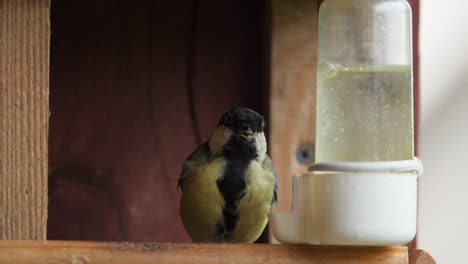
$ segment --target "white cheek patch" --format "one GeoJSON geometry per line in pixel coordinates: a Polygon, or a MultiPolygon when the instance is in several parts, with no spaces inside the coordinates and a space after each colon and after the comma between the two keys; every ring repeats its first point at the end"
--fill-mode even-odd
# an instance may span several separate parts
{"type": "Polygon", "coordinates": [[[223,126],[218,126],[214,131],[211,137],[209,142],[210,150],[214,153],[219,153],[221,152],[223,147],[227,142],[231,136],[233,132],[229,129],[223,126]]]}
{"type": "Polygon", "coordinates": [[[267,150],[267,145],[265,136],[263,132],[259,133],[255,133],[255,142],[257,150],[257,152],[259,156],[259,160],[263,160],[265,157],[267,150]]]}
{"type": "Polygon", "coordinates": [[[224,130],[224,143],[228,143],[227,142],[230,138],[232,134],[232,130],[230,129],[228,129],[224,127],[223,126],[224,130]]]}

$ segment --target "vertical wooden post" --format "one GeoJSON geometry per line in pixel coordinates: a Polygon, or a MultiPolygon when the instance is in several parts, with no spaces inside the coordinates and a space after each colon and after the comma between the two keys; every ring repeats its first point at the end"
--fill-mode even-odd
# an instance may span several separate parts
{"type": "MultiPolygon", "coordinates": [[[[420,85],[419,70],[419,32],[419,12],[420,0],[409,0],[412,9],[413,29],[413,88],[414,96],[413,100],[414,108],[414,139],[415,155],[419,157],[419,143],[420,111],[420,90],[419,83],[420,85]]],[[[417,247],[417,241],[416,236],[407,246],[412,249],[417,247]]]]}
{"type": "Polygon", "coordinates": [[[49,82],[50,0],[0,0],[0,239],[46,239],[47,203],[47,174],[48,124],[49,112],[48,108],[49,82]]]}
{"type": "Polygon", "coordinates": [[[314,157],[315,129],[315,108],[317,24],[318,0],[302,0],[298,1],[278,0],[272,0],[271,74],[270,125],[270,142],[271,154],[278,175],[279,191],[279,209],[286,210],[290,208],[291,204],[292,178],[293,174],[306,172],[307,164],[313,162],[314,157]]]}

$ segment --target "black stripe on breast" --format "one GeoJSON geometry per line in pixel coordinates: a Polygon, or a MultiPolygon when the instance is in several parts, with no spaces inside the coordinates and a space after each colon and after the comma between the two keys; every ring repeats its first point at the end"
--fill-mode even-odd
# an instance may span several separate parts
{"type": "Polygon", "coordinates": [[[243,197],[245,193],[246,184],[245,172],[250,163],[256,156],[255,147],[252,142],[250,142],[240,139],[234,138],[228,142],[224,148],[223,155],[227,162],[223,175],[217,182],[218,187],[225,201],[225,205],[223,209],[223,219],[217,224],[217,233],[221,240],[229,239],[230,236],[235,227],[239,217],[237,210],[238,201],[243,197]]]}

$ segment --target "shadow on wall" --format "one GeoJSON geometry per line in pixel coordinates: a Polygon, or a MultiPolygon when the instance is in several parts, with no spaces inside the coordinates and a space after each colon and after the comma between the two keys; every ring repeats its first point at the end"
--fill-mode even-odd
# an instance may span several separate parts
{"type": "Polygon", "coordinates": [[[421,49],[421,106],[422,118],[420,134],[420,155],[424,165],[424,175],[420,178],[419,199],[419,216],[418,247],[425,249],[440,263],[465,263],[468,232],[468,211],[466,210],[468,197],[468,132],[468,54],[465,50],[468,45],[468,27],[464,26],[468,23],[466,12],[468,8],[468,2],[464,0],[448,0],[446,1],[421,1],[421,36],[420,41],[421,49]]]}
{"type": "Polygon", "coordinates": [[[468,213],[467,209],[468,193],[468,144],[468,76],[462,75],[460,79],[448,84],[458,87],[451,96],[444,97],[444,102],[421,127],[421,156],[424,166],[424,173],[420,180],[419,195],[419,224],[418,247],[428,250],[440,263],[460,263],[465,248],[468,235],[468,213]]]}

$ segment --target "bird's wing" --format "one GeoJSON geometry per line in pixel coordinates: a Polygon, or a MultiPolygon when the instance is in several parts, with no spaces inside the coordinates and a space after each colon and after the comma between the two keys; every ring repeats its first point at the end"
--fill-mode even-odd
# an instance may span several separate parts
{"type": "MultiPolygon", "coordinates": [[[[202,159],[209,159],[210,155],[209,147],[208,142],[205,142],[192,152],[186,159],[183,164],[181,172],[179,178],[177,186],[177,188],[181,188],[183,184],[183,180],[190,175],[188,163],[198,161],[202,159]]],[[[192,166],[196,166],[197,165],[191,164],[192,166]]]]}
{"type": "Polygon", "coordinates": [[[274,181],[274,186],[273,201],[271,202],[277,202],[277,176],[272,162],[271,159],[267,153],[263,163],[263,167],[264,169],[272,172],[273,173],[275,182],[274,181]]]}

